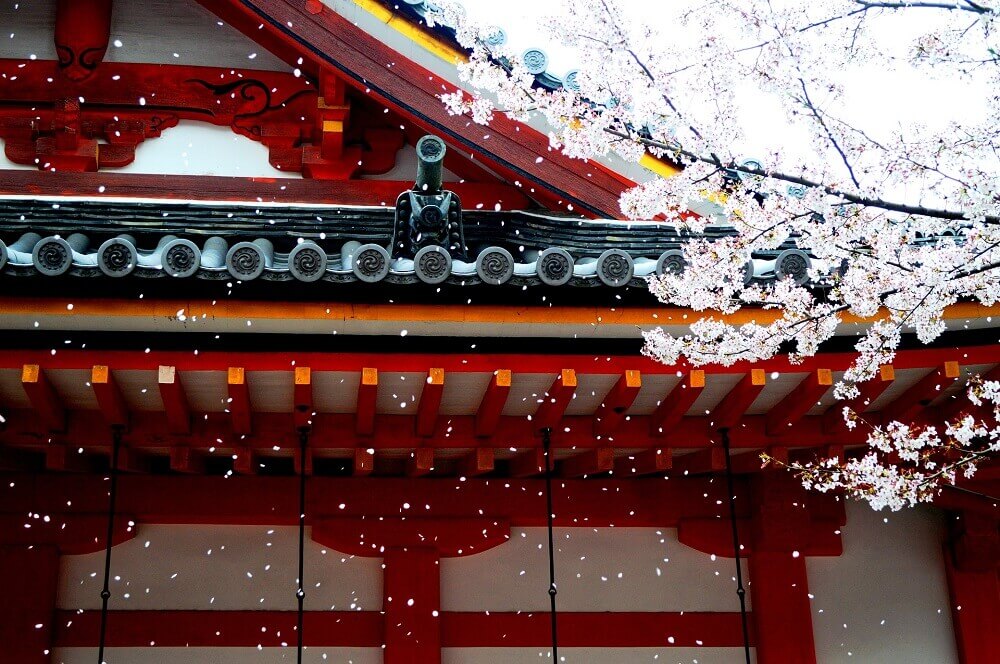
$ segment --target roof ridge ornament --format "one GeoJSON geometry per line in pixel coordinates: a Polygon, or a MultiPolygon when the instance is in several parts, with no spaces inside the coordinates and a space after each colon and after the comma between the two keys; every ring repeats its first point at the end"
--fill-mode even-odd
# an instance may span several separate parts
{"type": "Polygon", "coordinates": [[[442,172],[446,146],[441,138],[431,135],[425,135],[417,141],[415,148],[418,160],[416,179],[412,189],[402,192],[396,202],[393,234],[389,253],[394,258],[413,258],[421,249],[434,246],[444,248],[451,257],[467,260],[468,254],[462,223],[461,201],[455,193],[443,188],[442,172]]]}

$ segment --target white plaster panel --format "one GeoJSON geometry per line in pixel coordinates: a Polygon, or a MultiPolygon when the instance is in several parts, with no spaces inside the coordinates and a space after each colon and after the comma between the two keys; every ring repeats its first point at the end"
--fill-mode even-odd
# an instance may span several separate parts
{"type": "Polygon", "coordinates": [[[246,378],[252,411],[257,412],[282,413],[289,413],[293,411],[294,391],[294,371],[246,371],[246,378]]]}
{"type": "Polygon", "coordinates": [[[229,128],[189,120],[179,122],[176,127],[165,130],[160,137],[146,140],[137,147],[134,161],[127,166],[112,170],[117,173],[176,174],[243,177],[300,178],[302,174],[282,171],[271,166],[268,160],[268,149],[262,144],[235,133],[229,128]]]}
{"type": "Polygon", "coordinates": [[[595,413],[604,400],[606,396],[620,378],[620,374],[577,374],[578,382],[577,389],[565,412],[567,416],[578,415],[589,415],[595,413]]]}
{"type": "Polygon", "coordinates": [[[376,406],[377,413],[389,414],[416,415],[423,387],[428,378],[428,374],[421,372],[380,372],[376,406]]]}
{"type": "MultiPolygon", "coordinates": [[[[113,549],[111,610],[296,610],[298,530],[294,527],[191,525],[140,525],[135,538],[113,549]]],[[[307,532],[305,558],[306,610],[379,610],[381,606],[381,559],[351,557],[309,540],[307,532]]],[[[104,563],[104,552],[61,557],[58,607],[64,609],[99,609],[104,563]]]]}
{"type": "MultiPolygon", "coordinates": [[[[259,648],[241,647],[219,648],[112,648],[106,649],[106,661],[118,664],[275,664],[296,662],[296,650],[293,645],[285,648],[259,648]]],[[[376,648],[363,648],[313,647],[303,649],[303,661],[307,664],[382,664],[381,650],[376,648]]],[[[55,649],[52,660],[54,664],[92,664],[96,656],[96,649],[75,647],[55,649]]]]}
{"type": "MultiPolygon", "coordinates": [[[[675,529],[635,528],[557,528],[555,534],[559,609],[567,611],[738,611],[733,562],[727,559],[712,560],[710,556],[679,544],[675,529]]],[[[441,560],[442,608],[449,611],[541,611],[549,608],[546,533],[544,528],[513,529],[510,542],[474,556],[441,560]]]]}
{"type": "Polygon", "coordinates": [[[22,372],[21,369],[2,369],[0,372],[0,402],[11,408],[15,408],[19,409],[30,408],[31,404],[22,386],[21,381],[22,372]]]}
{"type": "Polygon", "coordinates": [[[847,507],[848,523],[843,529],[844,554],[840,557],[806,558],[812,600],[814,632],[818,664],[852,664],[858,662],[877,662],[881,664],[957,664],[948,594],[942,557],[943,525],[938,512],[921,508],[894,513],[874,511],[862,504],[850,503],[847,507]]]}
{"type": "MultiPolygon", "coordinates": [[[[744,661],[742,649],[733,648],[559,648],[560,663],[573,664],[731,664],[744,661]]],[[[442,652],[442,664],[535,664],[552,661],[549,649],[529,648],[444,648],[442,652]]],[[[757,661],[755,655],[751,661],[757,661]]]]}
{"type": "Polygon", "coordinates": [[[361,372],[321,371],[313,371],[312,375],[314,406],[318,412],[331,413],[354,413],[357,406],[357,396],[361,378],[361,372]]]}

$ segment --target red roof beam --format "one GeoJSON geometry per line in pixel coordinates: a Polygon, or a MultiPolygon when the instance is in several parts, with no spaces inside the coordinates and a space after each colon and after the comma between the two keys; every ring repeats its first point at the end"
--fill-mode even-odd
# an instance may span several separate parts
{"type": "Polygon", "coordinates": [[[169,457],[170,469],[175,472],[187,474],[203,474],[205,470],[204,455],[187,446],[175,445],[170,448],[169,457]]]}
{"type": "Polygon", "coordinates": [[[501,369],[496,371],[492,377],[478,408],[475,421],[475,435],[479,437],[491,437],[495,432],[510,392],[512,381],[512,372],[508,369],[501,369]]]}
{"type": "Polygon", "coordinates": [[[25,364],[22,369],[22,386],[40,420],[48,431],[65,431],[67,422],[66,410],[61,400],[42,369],[36,364],[25,364]]]}
{"type": "Polygon", "coordinates": [[[356,432],[360,435],[372,435],[374,431],[375,413],[376,409],[378,385],[378,372],[376,368],[364,367],[361,373],[361,379],[358,390],[356,413],[356,432]]]}
{"type": "Polygon", "coordinates": [[[91,377],[91,386],[96,396],[99,408],[107,424],[114,426],[126,427],[128,423],[128,410],[120,389],[112,373],[107,365],[96,365],[92,368],[91,377]]]}
{"type": "Polygon", "coordinates": [[[766,421],[766,432],[770,435],[780,435],[796,423],[813,407],[817,405],[819,401],[833,385],[832,370],[820,368],[810,373],[785,397],[775,406],[768,413],[766,421]]]}
{"type": "Polygon", "coordinates": [[[229,367],[227,373],[227,382],[228,392],[227,409],[231,416],[233,432],[239,435],[246,435],[252,432],[251,420],[251,411],[248,386],[245,369],[241,367],[229,367]]]}
{"type": "Polygon", "coordinates": [[[709,415],[709,425],[715,429],[730,428],[735,426],[763,389],[766,382],[766,375],[764,369],[751,369],[721,401],[709,415]]]}
{"type": "Polygon", "coordinates": [[[539,430],[546,428],[555,428],[559,423],[575,393],[577,386],[577,377],[574,369],[562,369],[561,371],[543,397],[532,419],[535,427],[539,430]]]}
{"type": "Polygon", "coordinates": [[[680,382],[664,397],[650,418],[650,434],[655,435],[663,435],[677,425],[688,411],[705,387],[705,372],[701,370],[691,370],[682,377],[680,382]]]}
{"type": "Polygon", "coordinates": [[[176,366],[160,365],[158,369],[158,386],[166,415],[168,431],[173,434],[188,435],[191,431],[191,415],[189,406],[176,366]]]}
{"type": "Polygon", "coordinates": [[[430,368],[421,395],[416,418],[415,432],[418,437],[429,437],[433,435],[437,424],[443,392],[445,377],[444,369],[439,368],[430,368]]]}
{"type": "Polygon", "coordinates": [[[783,469],[787,466],[789,459],[789,451],[787,447],[771,446],[763,451],[774,460],[766,464],[761,457],[762,451],[754,450],[732,455],[730,460],[733,473],[742,474],[783,469]]]}
{"type": "Polygon", "coordinates": [[[832,433],[841,431],[846,428],[843,416],[843,409],[846,407],[857,413],[863,412],[887,389],[892,385],[895,379],[894,366],[887,364],[880,366],[878,374],[870,380],[858,385],[859,394],[856,398],[845,401],[835,402],[823,415],[822,427],[825,432],[832,433]]]}
{"type": "Polygon", "coordinates": [[[594,432],[598,435],[607,435],[617,430],[626,417],[626,413],[634,401],[641,387],[641,375],[639,370],[626,370],[605,397],[595,414],[594,425],[594,432]]]}
{"type": "Polygon", "coordinates": [[[293,417],[295,429],[300,431],[311,428],[313,417],[313,387],[311,381],[311,371],[309,367],[296,366],[294,370],[293,405],[293,417]]]}
{"type": "Polygon", "coordinates": [[[672,450],[661,448],[652,448],[640,452],[619,457],[614,462],[614,476],[620,478],[636,477],[663,474],[672,469],[672,450]]]}
{"type": "Polygon", "coordinates": [[[957,380],[961,374],[959,362],[949,361],[944,363],[905,391],[894,400],[881,409],[880,414],[883,422],[895,421],[908,422],[914,418],[949,386],[957,380]]]}
{"type": "Polygon", "coordinates": [[[598,447],[574,455],[562,461],[559,469],[561,478],[576,478],[604,474],[614,470],[614,450],[610,447],[598,447]]]}

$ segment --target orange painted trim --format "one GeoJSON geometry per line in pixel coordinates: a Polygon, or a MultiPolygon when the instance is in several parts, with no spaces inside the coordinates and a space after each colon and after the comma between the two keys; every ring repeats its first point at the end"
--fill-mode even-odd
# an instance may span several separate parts
{"type": "MultiPolygon", "coordinates": [[[[142,301],[114,299],[93,299],[74,302],[71,310],[65,302],[46,298],[0,297],[0,315],[25,315],[70,317],[91,316],[122,318],[179,318],[180,314],[190,321],[207,319],[344,320],[528,324],[550,324],[559,323],[656,326],[686,325],[705,317],[713,317],[735,325],[753,322],[767,324],[780,318],[779,311],[746,308],[729,315],[666,307],[637,307],[633,308],[493,306],[421,304],[359,304],[312,302],[297,302],[170,300],[142,301]]],[[[949,306],[944,313],[945,320],[974,319],[1000,315],[1000,304],[988,307],[975,303],[960,303],[949,306]]],[[[867,323],[876,319],[845,315],[842,323],[867,323]]]]}

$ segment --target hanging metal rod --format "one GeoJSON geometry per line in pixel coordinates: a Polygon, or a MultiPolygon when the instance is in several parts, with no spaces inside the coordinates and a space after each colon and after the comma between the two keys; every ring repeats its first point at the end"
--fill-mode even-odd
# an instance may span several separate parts
{"type": "Polygon", "coordinates": [[[304,603],[305,594],[304,589],[304,550],[305,528],[306,492],[306,456],[309,432],[308,427],[302,427],[299,432],[300,451],[299,478],[299,520],[298,563],[298,585],[296,593],[297,603],[297,664],[302,664],[303,658],[303,637],[304,603]]]}
{"type": "Polygon", "coordinates": [[[549,567],[549,585],[548,592],[550,599],[551,628],[552,642],[552,661],[558,663],[557,613],[557,588],[555,578],[555,562],[553,528],[553,519],[552,476],[554,461],[551,456],[551,429],[546,427],[541,430],[543,441],[544,457],[546,465],[545,472],[545,486],[547,517],[548,551],[549,567]]]}
{"type": "Polygon", "coordinates": [[[721,436],[725,454],[727,488],[729,496],[729,508],[735,564],[736,568],[737,594],[739,598],[743,640],[746,664],[751,664],[751,656],[749,640],[748,616],[746,606],[746,592],[743,581],[741,562],[741,548],[737,523],[734,485],[728,428],[720,428],[719,432],[721,436]]]}
{"type": "Polygon", "coordinates": [[[110,468],[110,484],[109,497],[103,587],[100,595],[102,600],[99,639],[98,664],[105,664],[104,658],[109,600],[111,595],[109,587],[116,507],[119,456],[122,439],[122,427],[117,425],[112,427],[112,437],[113,443],[110,468]]]}

